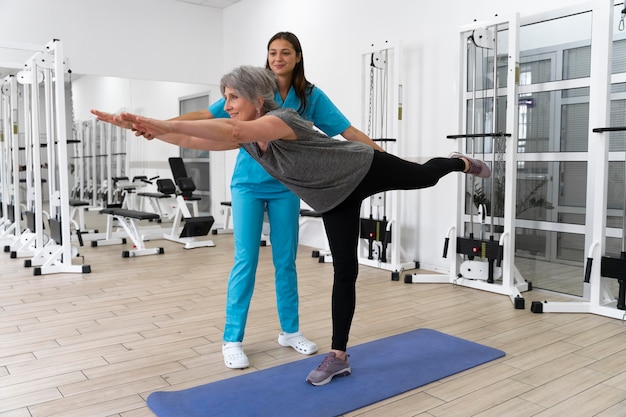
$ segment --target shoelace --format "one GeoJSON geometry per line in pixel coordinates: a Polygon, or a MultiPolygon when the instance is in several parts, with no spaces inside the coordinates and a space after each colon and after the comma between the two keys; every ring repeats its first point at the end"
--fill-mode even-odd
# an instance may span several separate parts
{"type": "Polygon", "coordinates": [[[332,362],[337,359],[335,356],[332,356],[328,355],[324,358],[323,362],[319,365],[317,369],[320,370],[324,370],[329,367],[332,362]]]}
{"type": "Polygon", "coordinates": [[[330,366],[333,362],[338,361],[346,362],[349,355],[346,356],[346,360],[342,360],[334,356],[327,355],[324,359],[322,363],[318,366],[317,370],[324,370],[330,366]]]}

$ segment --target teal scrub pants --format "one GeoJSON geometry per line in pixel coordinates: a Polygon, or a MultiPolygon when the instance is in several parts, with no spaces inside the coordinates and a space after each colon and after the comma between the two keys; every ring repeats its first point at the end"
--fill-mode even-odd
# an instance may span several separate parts
{"type": "Polygon", "coordinates": [[[242,342],[254,287],[260,248],[260,242],[265,212],[267,211],[270,228],[270,240],[275,271],[275,287],[279,320],[282,332],[293,333],[299,331],[299,326],[297,276],[295,262],[298,244],[300,199],[290,191],[264,193],[259,190],[239,190],[233,186],[231,191],[232,199],[232,216],[234,232],[234,264],[228,279],[226,310],[226,319],[223,338],[224,342],[242,342]]]}

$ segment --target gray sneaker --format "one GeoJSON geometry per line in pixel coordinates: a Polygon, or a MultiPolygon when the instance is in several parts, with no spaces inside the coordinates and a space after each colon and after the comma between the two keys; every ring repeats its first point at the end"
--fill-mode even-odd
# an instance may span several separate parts
{"type": "Polygon", "coordinates": [[[348,360],[343,360],[336,358],[336,354],[333,352],[329,352],[326,356],[323,361],[315,370],[311,371],[307,377],[306,381],[315,386],[320,386],[329,383],[334,376],[346,376],[351,374],[351,369],[348,360]]]}
{"type": "Polygon", "coordinates": [[[470,157],[460,153],[454,152],[448,156],[451,158],[465,158],[469,163],[469,169],[466,173],[482,178],[487,178],[491,176],[491,171],[487,164],[481,160],[470,157]]]}

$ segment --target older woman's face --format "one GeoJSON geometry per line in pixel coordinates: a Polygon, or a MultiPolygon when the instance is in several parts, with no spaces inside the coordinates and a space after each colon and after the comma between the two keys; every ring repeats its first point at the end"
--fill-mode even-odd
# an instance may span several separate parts
{"type": "Polygon", "coordinates": [[[259,111],[260,105],[258,106],[254,103],[240,96],[236,91],[229,87],[225,87],[224,92],[224,96],[225,100],[224,109],[229,115],[231,119],[242,120],[244,121],[249,120],[254,120],[260,116],[259,111]]]}

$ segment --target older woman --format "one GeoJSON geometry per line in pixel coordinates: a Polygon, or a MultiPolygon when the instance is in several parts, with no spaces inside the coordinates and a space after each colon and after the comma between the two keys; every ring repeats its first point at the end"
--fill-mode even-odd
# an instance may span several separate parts
{"type": "Polygon", "coordinates": [[[160,140],[183,147],[204,150],[226,150],[242,148],[264,167],[266,171],[294,192],[322,216],[333,259],[334,277],[332,297],[332,320],[333,326],[331,350],[320,365],[307,376],[307,382],[316,385],[327,384],[334,376],[349,375],[351,371],[347,353],[348,338],[355,307],[355,285],[358,273],[357,247],[359,232],[360,205],[363,199],[380,192],[398,189],[418,189],[434,186],[440,178],[452,172],[462,172],[482,177],[490,177],[490,170],[484,162],[459,154],[453,154],[448,158],[434,158],[423,164],[410,162],[357,142],[333,140],[313,128],[292,109],[279,108],[274,101],[275,77],[270,71],[259,67],[241,66],[222,77],[220,88],[225,99],[225,109],[231,118],[190,121],[161,121],[124,113],[118,117],[133,124],[136,129],[149,132],[160,140]]]}

